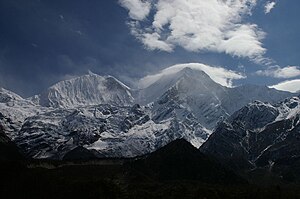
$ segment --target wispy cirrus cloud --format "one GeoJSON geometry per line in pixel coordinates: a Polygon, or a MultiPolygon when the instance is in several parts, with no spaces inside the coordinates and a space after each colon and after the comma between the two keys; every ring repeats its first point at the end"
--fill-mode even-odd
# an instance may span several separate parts
{"type": "Polygon", "coordinates": [[[273,2],[268,1],[265,5],[264,9],[266,10],[264,10],[265,14],[266,14],[270,13],[273,8],[274,8],[276,4],[277,3],[273,1],[273,2]]]}
{"type": "Polygon", "coordinates": [[[260,70],[255,73],[258,75],[263,76],[267,76],[277,78],[291,78],[295,77],[300,76],[300,67],[298,66],[289,66],[281,68],[282,67],[276,66],[272,66],[265,70],[260,70]]]}
{"type": "Polygon", "coordinates": [[[159,50],[171,52],[178,46],[183,48],[188,51],[197,52],[201,52],[206,51],[210,52],[225,53],[235,57],[249,58],[255,62],[262,63],[270,61],[264,57],[266,50],[263,45],[262,41],[266,35],[256,24],[244,22],[245,16],[250,16],[253,8],[256,4],[257,0],[119,0],[121,6],[125,7],[129,12],[130,22],[129,22],[132,34],[142,42],[147,49],[152,50],[159,50]],[[153,11],[153,15],[149,15],[150,11],[153,11]]]}

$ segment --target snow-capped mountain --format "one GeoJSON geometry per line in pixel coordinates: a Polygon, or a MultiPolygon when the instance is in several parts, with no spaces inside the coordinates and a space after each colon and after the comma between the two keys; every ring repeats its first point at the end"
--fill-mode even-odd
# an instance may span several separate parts
{"type": "MultiPolygon", "coordinates": [[[[182,114],[180,118],[169,115],[169,117],[159,117],[159,111],[152,115],[152,105],[147,106],[131,105],[126,102],[123,103],[117,100],[118,103],[108,101],[113,99],[111,98],[104,102],[100,101],[98,105],[89,105],[95,102],[87,101],[87,105],[83,105],[72,99],[72,101],[64,98],[51,98],[52,104],[43,104],[40,100],[42,95],[35,96],[27,100],[16,95],[14,104],[29,103],[25,107],[11,106],[12,110],[19,110],[20,112],[9,111],[10,107],[4,103],[0,103],[4,108],[0,111],[6,116],[1,119],[3,126],[9,134],[11,138],[23,151],[26,155],[36,158],[61,158],[69,151],[78,146],[83,146],[90,150],[93,150],[98,156],[121,157],[129,157],[146,154],[155,150],[178,138],[184,138],[189,141],[195,146],[198,147],[209,137],[210,131],[206,130],[192,114],[188,112],[182,114]],[[12,125],[2,121],[13,121],[14,128],[11,128],[12,125]],[[23,117],[17,117],[22,113],[23,117]]],[[[117,83],[122,86],[116,88],[131,90],[114,78],[108,77],[102,77],[92,74],[70,80],[73,83],[86,81],[91,83],[96,77],[96,81],[104,79],[112,80],[112,84],[117,83]]],[[[63,85],[69,85],[68,81],[63,81],[53,86],[49,89],[64,87],[63,85]]],[[[114,96],[108,92],[116,93],[112,86],[111,89],[106,91],[106,96],[114,96]]],[[[80,92],[85,92],[78,89],[77,94],[81,96],[80,92]]],[[[70,89],[72,93],[75,89],[70,89]]],[[[132,103],[131,96],[129,102],[132,103]]]]}
{"type": "Polygon", "coordinates": [[[16,135],[16,134],[20,129],[22,125],[26,118],[41,113],[39,112],[43,112],[46,108],[41,107],[37,106],[32,102],[29,100],[24,99],[20,96],[14,93],[3,88],[0,88],[0,125],[3,126],[6,133],[10,138],[14,139],[16,135]]]}
{"type": "Polygon", "coordinates": [[[90,74],[68,80],[62,81],[52,86],[42,93],[31,98],[31,100],[38,104],[42,106],[51,107],[69,108],[81,106],[103,104],[117,104],[121,106],[130,105],[132,104],[134,100],[131,93],[131,89],[112,76],[100,76],[96,74],[90,73],[90,74]]]}
{"type": "Polygon", "coordinates": [[[233,159],[237,162],[242,162],[241,159],[248,163],[248,166],[263,166],[275,163],[283,159],[288,160],[296,159],[300,157],[300,143],[299,139],[300,125],[300,101],[299,97],[293,97],[276,104],[265,103],[258,101],[249,104],[238,111],[225,121],[218,125],[215,131],[204,145],[201,146],[201,150],[206,153],[211,154],[220,159],[233,159]]]}
{"type": "Polygon", "coordinates": [[[139,98],[142,102],[140,103],[151,102],[144,99],[149,99],[154,101],[154,111],[162,112],[162,109],[168,110],[173,109],[174,104],[179,107],[183,107],[195,116],[205,128],[212,130],[218,122],[223,120],[245,105],[255,100],[259,100],[265,102],[270,102],[274,103],[291,96],[291,93],[280,91],[263,86],[248,85],[231,88],[225,87],[215,82],[205,73],[196,69],[184,68],[184,69],[174,74],[165,75],[140,93],[139,98]]]}
{"type": "Polygon", "coordinates": [[[218,121],[227,116],[226,110],[222,109],[221,102],[219,96],[226,92],[226,88],[212,81],[208,75],[202,71],[193,70],[189,68],[186,68],[180,71],[180,75],[175,84],[170,87],[166,92],[162,94],[154,104],[154,113],[159,112],[166,112],[165,117],[172,112],[170,110],[174,109],[184,109],[189,112],[193,114],[197,118],[198,118],[201,124],[208,129],[212,129],[217,122],[218,121]]]}
{"type": "Polygon", "coordinates": [[[121,107],[105,104],[107,105],[101,105],[82,107],[70,109],[57,109],[27,118],[14,141],[20,146],[27,155],[36,158],[61,158],[69,151],[73,149],[77,146],[83,146],[88,149],[96,151],[97,156],[116,157],[131,157],[148,153],[157,149],[178,138],[184,138],[198,147],[204,142],[209,135],[203,128],[194,118],[186,119],[181,122],[172,117],[165,120],[153,120],[151,117],[151,110],[147,107],[141,107],[137,105],[125,107],[121,107]]]}
{"type": "Polygon", "coordinates": [[[234,88],[228,88],[214,82],[207,74],[202,71],[185,68],[173,74],[162,77],[148,87],[142,90],[137,94],[114,77],[108,76],[103,77],[95,74],[90,74],[57,83],[41,94],[25,99],[9,91],[2,89],[0,95],[0,124],[8,135],[28,156],[36,158],[62,158],[67,153],[77,147],[83,147],[92,151],[98,156],[115,157],[131,157],[146,154],[159,148],[178,138],[184,138],[198,148],[207,140],[216,124],[227,117],[236,110],[254,99],[273,102],[279,99],[284,99],[292,94],[258,86],[246,86],[234,88]]]}

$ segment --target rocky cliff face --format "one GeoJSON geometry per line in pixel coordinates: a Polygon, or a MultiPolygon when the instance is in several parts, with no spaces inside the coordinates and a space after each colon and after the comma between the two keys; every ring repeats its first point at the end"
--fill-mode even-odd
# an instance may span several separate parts
{"type": "Polygon", "coordinates": [[[246,162],[253,167],[262,166],[271,166],[275,163],[284,160],[288,161],[297,160],[300,156],[300,142],[299,138],[300,126],[300,101],[299,97],[293,97],[276,104],[265,103],[257,101],[242,108],[225,121],[218,125],[215,131],[204,145],[202,145],[201,150],[206,153],[221,159],[231,159],[246,163],[246,162]]]}

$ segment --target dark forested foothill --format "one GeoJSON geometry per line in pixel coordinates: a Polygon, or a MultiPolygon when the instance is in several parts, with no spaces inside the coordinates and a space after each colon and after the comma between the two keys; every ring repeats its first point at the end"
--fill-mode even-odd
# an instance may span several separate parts
{"type": "MultiPolygon", "coordinates": [[[[259,185],[255,183],[251,183],[250,177],[242,177],[238,175],[232,170],[223,165],[216,160],[202,153],[185,140],[180,139],[173,142],[155,152],[148,155],[133,159],[116,160],[112,159],[99,159],[58,161],[42,160],[26,160],[21,158],[16,161],[1,160],[2,163],[7,162],[6,167],[1,166],[1,180],[0,187],[1,197],[6,198],[214,198],[219,199],[230,198],[296,198],[300,196],[299,186],[295,184],[288,185],[284,183],[259,185]]],[[[5,148],[5,153],[15,153],[16,147],[5,148]]],[[[266,173],[262,174],[258,172],[252,174],[256,177],[262,175],[266,178],[266,173]]],[[[4,148],[1,146],[1,154],[4,148]]]]}

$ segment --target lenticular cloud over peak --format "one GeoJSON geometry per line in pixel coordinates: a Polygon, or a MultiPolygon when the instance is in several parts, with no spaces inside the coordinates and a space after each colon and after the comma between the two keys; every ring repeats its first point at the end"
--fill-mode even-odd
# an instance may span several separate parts
{"type": "Polygon", "coordinates": [[[294,80],[290,80],[284,81],[272,86],[270,86],[270,88],[274,88],[278,90],[287,91],[294,93],[299,93],[300,91],[300,79],[296,79],[294,80]]]}
{"type": "Polygon", "coordinates": [[[184,69],[184,68],[188,68],[205,72],[215,82],[227,87],[231,87],[233,86],[233,82],[231,81],[246,78],[246,76],[238,72],[220,67],[215,67],[199,63],[187,63],[185,64],[177,64],[169,67],[163,70],[158,73],[153,75],[149,75],[141,79],[139,83],[140,87],[144,88],[149,86],[156,81],[166,75],[169,75],[174,74],[184,69]]]}
{"type": "Polygon", "coordinates": [[[128,10],[130,19],[129,24],[132,34],[143,43],[146,48],[150,50],[158,50],[170,52],[177,47],[181,47],[188,51],[196,52],[207,51],[211,52],[224,53],[237,57],[248,58],[256,62],[264,62],[263,56],[266,51],[262,44],[265,34],[256,24],[250,23],[244,21],[245,16],[250,16],[253,8],[256,4],[256,0],[153,0],[119,0],[121,6],[128,10]]]}

